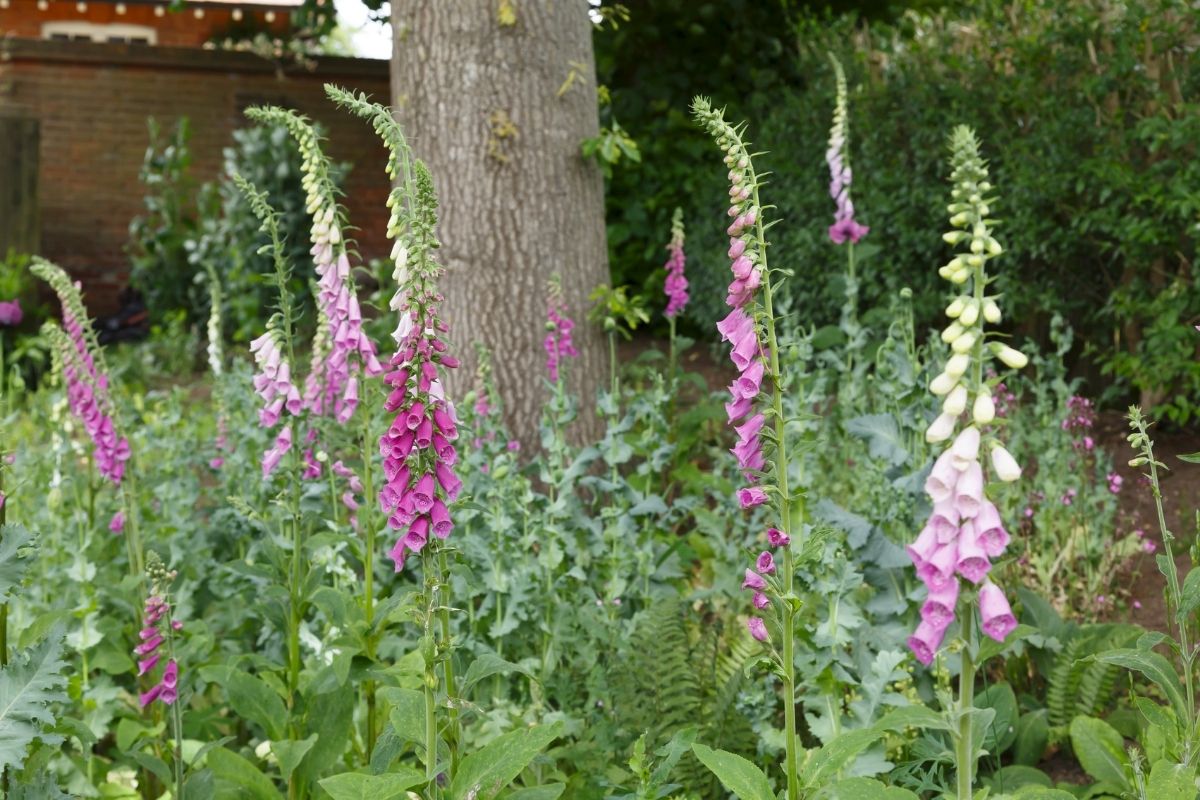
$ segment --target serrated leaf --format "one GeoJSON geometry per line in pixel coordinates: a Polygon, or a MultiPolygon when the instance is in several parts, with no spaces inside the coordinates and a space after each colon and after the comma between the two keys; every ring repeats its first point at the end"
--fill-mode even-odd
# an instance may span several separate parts
{"type": "Polygon", "coordinates": [[[0,525],[0,604],[9,603],[12,597],[12,590],[21,583],[30,560],[29,556],[34,539],[33,535],[23,526],[12,524],[0,525]]]}
{"type": "Polygon", "coordinates": [[[395,800],[406,796],[407,790],[425,783],[426,779],[424,773],[412,768],[405,767],[398,771],[377,775],[358,773],[344,773],[320,780],[318,784],[335,800],[395,800]]]}
{"type": "Polygon", "coordinates": [[[21,769],[30,744],[36,739],[50,741],[56,738],[42,731],[54,723],[54,717],[49,708],[51,704],[66,702],[64,669],[66,665],[62,658],[63,630],[57,626],[45,641],[27,650],[18,652],[11,663],[0,670],[0,773],[8,768],[21,769]]]}
{"type": "Polygon", "coordinates": [[[1092,778],[1099,782],[1107,782],[1128,791],[1131,787],[1128,775],[1130,768],[1129,758],[1124,749],[1124,740],[1118,732],[1102,720],[1090,717],[1078,716],[1073,719],[1069,728],[1073,750],[1079,763],[1092,778]]]}
{"type": "Polygon", "coordinates": [[[714,774],[726,789],[734,794],[740,800],[775,800],[775,796],[765,775],[759,768],[748,760],[735,754],[720,750],[714,750],[700,743],[694,743],[692,749],[698,760],[714,774]]]}
{"type": "Polygon", "coordinates": [[[871,457],[887,461],[893,466],[898,466],[909,460],[909,454],[904,444],[904,439],[894,416],[890,414],[869,414],[850,419],[845,424],[846,431],[865,440],[868,445],[868,451],[871,457]]]}
{"type": "Polygon", "coordinates": [[[452,800],[489,800],[510,784],[546,746],[561,734],[561,723],[517,730],[502,735],[463,759],[450,785],[449,796],[452,800]]]}
{"type": "Polygon", "coordinates": [[[861,547],[867,542],[872,530],[872,524],[867,519],[844,508],[828,498],[821,498],[812,510],[817,518],[846,533],[847,542],[852,548],[857,549],[861,547]]]}

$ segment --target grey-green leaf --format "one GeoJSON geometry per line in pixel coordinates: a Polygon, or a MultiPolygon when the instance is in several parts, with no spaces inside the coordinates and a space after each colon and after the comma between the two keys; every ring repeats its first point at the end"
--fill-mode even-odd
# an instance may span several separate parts
{"type": "Polygon", "coordinates": [[[712,749],[700,743],[695,743],[692,748],[698,760],[716,776],[725,788],[741,800],[776,800],[766,775],[755,765],[743,757],[724,751],[712,749]]]}
{"type": "Polygon", "coordinates": [[[1069,728],[1073,750],[1080,764],[1088,774],[1098,782],[1107,782],[1127,790],[1132,787],[1129,779],[1130,763],[1124,748],[1124,741],[1120,734],[1104,721],[1091,717],[1079,716],[1072,720],[1069,728]]]}
{"type": "Polygon", "coordinates": [[[9,768],[20,769],[30,746],[34,740],[51,741],[57,738],[44,733],[44,729],[55,722],[49,706],[55,703],[66,702],[64,669],[66,665],[62,658],[63,631],[61,626],[55,628],[47,639],[32,648],[17,653],[12,663],[0,670],[0,773],[9,768]]]}
{"type": "Polygon", "coordinates": [[[376,775],[357,773],[344,773],[320,780],[320,785],[335,800],[394,800],[405,797],[408,789],[425,783],[425,775],[421,771],[410,768],[404,768],[400,771],[376,775]]]}
{"type": "Polygon", "coordinates": [[[232,707],[237,714],[261,726],[271,740],[283,739],[287,717],[287,710],[280,696],[262,680],[248,673],[239,670],[232,673],[226,687],[232,707]]]}
{"type": "Polygon", "coordinates": [[[517,730],[504,734],[463,759],[451,783],[449,793],[450,800],[489,800],[495,796],[518,776],[532,760],[562,732],[560,722],[551,725],[517,730]]]}

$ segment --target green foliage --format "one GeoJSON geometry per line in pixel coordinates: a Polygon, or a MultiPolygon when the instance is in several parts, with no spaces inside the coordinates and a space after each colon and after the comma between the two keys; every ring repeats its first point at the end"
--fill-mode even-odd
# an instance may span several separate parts
{"type": "MultiPolygon", "coordinates": [[[[1015,13],[1001,0],[975,0],[926,13],[913,10],[892,22],[785,12],[773,3],[658,3],[633,15],[629,24],[597,36],[599,79],[612,90],[614,111],[642,148],[642,164],[614,173],[608,193],[610,258],[617,284],[636,279],[656,257],[656,241],[647,232],[665,229],[672,207],[682,204],[689,219],[713,218],[720,213],[721,175],[705,168],[703,143],[678,112],[692,93],[708,94],[736,115],[753,117],[779,216],[790,223],[778,228],[773,242],[798,277],[790,283],[795,309],[816,326],[837,324],[843,293],[839,253],[825,235],[834,211],[823,154],[833,106],[834,78],[826,53],[835,53],[848,74],[856,213],[886,253],[865,263],[858,277],[862,307],[876,306],[906,286],[914,291],[919,330],[941,313],[933,270],[943,250],[927,226],[943,212],[941,154],[948,124],[961,121],[987,133],[992,171],[1006,186],[1002,229],[1010,264],[997,285],[1024,333],[1043,334],[1052,312],[1064,314],[1111,380],[1110,400],[1136,392],[1156,413],[1181,422],[1194,414],[1198,370],[1192,324],[1200,296],[1194,276],[1200,167],[1190,151],[1199,134],[1196,61],[1183,55],[1196,32],[1194,11],[1186,0],[1137,0],[1111,12],[1088,4],[1036,0],[1015,13]]],[[[689,246],[689,278],[695,290],[687,315],[699,322],[718,318],[727,264],[721,229],[695,229],[689,246]]]]}
{"type": "Polygon", "coordinates": [[[47,743],[56,743],[61,737],[45,732],[56,720],[51,705],[66,702],[63,648],[63,631],[57,627],[44,641],[17,654],[11,663],[0,669],[0,773],[9,768],[21,769],[31,745],[37,740],[47,743]]]}

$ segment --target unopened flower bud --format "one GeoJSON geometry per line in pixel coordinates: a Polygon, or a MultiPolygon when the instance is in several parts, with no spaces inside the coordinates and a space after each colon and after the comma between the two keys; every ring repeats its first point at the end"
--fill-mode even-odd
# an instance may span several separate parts
{"type": "Polygon", "coordinates": [[[974,325],[978,318],[979,314],[979,305],[973,301],[965,305],[959,319],[961,324],[968,327],[974,325]]]}
{"type": "Polygon", "coordinates": [[[962,354],[970,352],[978,339],[978,335],[974,332],[968,331],[961,335],[951,343],[951,348],[955,353],[962,354]]]}
{"type": "Polygon", "coordinates": [[[964,298],[961,297],[954,300],[945,310],[946,315],[951,318],[956,318],[960,316],[965,306],[964,298]]]}
{"type": "Polygon", "coordinates": [[[950,224],[957,226],[964,226],[969,220],[969,215],[965,212],[959,212],[950,218],[950,224]]]}
{"type": "Polygon", "coordinates": [[[966,257],[966,261],[969,267],[974,268],[981,267],[984,263],[984,258],[980,255],[971,255],[966,257]]]}
{"type": "Polygon", "coordinates": [[[952,376],[944,372],[934,378],[930,384],[930,391],[937,396],[943,396],[949,394],[956,384],[958,376],[952,376]]]}
{"type": "Polygon", "coordinates": [[[990,423],[995,419],[995,404],[988,390],[984,389],[978,394],[973,405],[973,418],[976,423],[982,425],[990,423]]]}
{"type": "Polygon", "coordinates": [[[948,361],[944,369],[945,373],[956,379],[961,377],[965,373],[970,361],[969,354],[963,353],[953,355],[948,361]]]}
{"type": "Polygon", "coordinates": [[[944,241],[951,245],[955,245],[965,237],[968,235],[962,231],[952,231],[943,234],[944,241]]]}
{"type": "Polygon", "coordinates": [[[1021,474],[1022,470],[1010,453],[1001,445],[997,443],[991,449],[991,461],[994,472],[1001,481],[1010,482],[1017,480],[1021,474]]]}
{"type": "Polygon", "coordinates": [[[943,412],[946,414],[956,418],[965,410],[968,398],[967,388],[960,383],[947,395],[943,405],[943,412]]]}
{"type": "Polygon", "coordinates": [[[950,278],[950,281],[955,284],[960,285],[964,284],[970,278],[970,270],[963,268],[954,273],[950,278]]]}
{"type": "Polygon", "coordinates": [[[998,256],[1003,252],[1003,248],[995,238],[989,236],[987,239],[986,246],[988,254],[992,256],[998,256]]]}
{"type": "Polygon", "coordinates": [[[987,322],[993,324],[998,324],[1001,320],[1002,316],[1000,308],[994,301],[989,299],[985,302],[983,312],[984,317],[987,322]]]}
{"type": "Polygon", "coordinates": [[[977,237],[972,239],[970,246],[970,249],[973,254],[979,254],[984,252],[985,248],[985,243],[983,239],[977,237]]]}
{"type": "Polygon", "coordinates": [[[1014,369],[1020,369],[1025,367],[1028,363],[1028,358],[1022,353],[1006,345],[1001,345],[993,351],[997,357],[1007,366],[1014,369]]]}
{"type": "Polygon", "coordinates": [[[945,328],[941,335],[942,342],[951,343],[958,339],[965,332],[965,328],[957,320],[945,328]]]}
{"type": "Polygon", "coordinates": [[[929,444],[945,441],[953,434],[955,417],[947,414],[941,414],[933,421],[927,429],[924,437],[929,444]]]}

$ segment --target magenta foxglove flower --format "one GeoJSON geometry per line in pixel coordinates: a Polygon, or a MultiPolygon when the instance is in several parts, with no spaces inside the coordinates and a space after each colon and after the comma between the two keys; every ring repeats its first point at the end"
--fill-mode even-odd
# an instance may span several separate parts
{"type": "Polygon", "coordinates": [[[776,528],[769,528],[767,532],[768,543],[773,547],[787,547],[790,543],[790,537],[786,534],[776,528]]]}
{"type": "Polygon", "coordinates": [[[669,257],[665,265],[667,275],[664,284],[664,291],[668,300],[664,314],[669,319],[673,318],[683,311],[689,301],[688,282],[684,274],[686,259],[684,251],[684,233],[681,209],[677,208],[674,213],[672,224],[672,237],[668,245],[669,257]]]}
{"type": "Polygon", "coordinates": [[[398,573],[403,569],[407,554],[422,552],[431,534],[444,540],[454,527],[447,507],[457,498],[462,484],[455,474],[456,451],[453,442],[458,438],[457,421],[453,405],[447,400],[439,371],[458,367],[458,360],[449,355],[444,336],[448,329],[436,310],[442,299],[435,286],[443,268],[432,258],[435,249],[436,201],[432,180],[424,164],[415,162],[416,186],[414,195],[406,198],[401,188],[393,191],[390,202],[393,216],[388,230],[402,232],[396,246],[396,266],[393,276],[399,286],[389,306],[399,312],[399,322],[393,336],[398,346],[384,380],[391,389],[384,408],[397,416],[378,442],[387,479],[380,491],[379,502],[388,517],[388,526],[400,533],[390,553],[398,573]]]}
{"type": "Polygon", "coordinates": [[[93,444],[93,459],[100,474],[118,486],[122,482],[126,463],[131,456],[128,439],[119,435],[115,422],[115,412],[109,391],[108,375],[104,374],[102,354],[90,329],[78,282],[73,282],[60,267],[42,259],[35,259],[31,271],[50,284],[60,300],[62,311],[62,329],[46,328],[59,354],[69,407],[72,413],[82,424],[93,444]]]}
{"type": "Polygon", "coordinates": [[[23,312],[18,298],[10,301],[0,301],[0,327],[11,326],[16,326],[20,324],[23,318],[23,312]]]}
{"type": "Polygon", "coordinates": [[[988,582],[979,590],[979,604],[983,630],[985,634],[997,641],[1002,642],[1012,630],[1016,628],[1017,623],[1010,606],[1003,592],[995,584],[988,582]]]}
{"type": "Polygon", "coordinates": [[[769,575],[774,573],[776,568],[772,554],[768,551],[763,551],[758,557],[756,561],[756,565],[758,572],[765,575],[769,575]]]}
{"type": "Polygon", "coordinates": [[[576,322],[566,315],[566,310],[559,301],[552,299],[547,312],[546,333],[543,344],[547,359],[546,366],[551,382],[557,383],[559,379],[559,370],[562,359],[567,357],[576,358],[579,354],[573,344],[572,332],[576,322]]]}
{"type": "Polygon", "coordinates": [[[929,666],[932,662],[937,651],[940,647],[945,634],[945,627],[940,628],[926,620],[922,620],[913,635],[909,637],[907,644],[919,662],[925,666],[929,666]]]}
{"type": "Polygon", "coordinates": [[[848,159],[848,112],[846,79],[842,68],[837,59],[832,59],[835,71],[837,92],[835,108],[826,155],[826,159],[830,172],[830,182],[829,191],[836,204],[835,221],[829,228],[829,236],[832,242],[839,245],[848,242],[856,244],[869,232],[869,228],[856,222],[854,218],[854,206],[850,196],[852,174],[848,159]]]}
{"type": "Polygon", "coordinates": [[[110,531],[115,534],[119,534],[123,533],[125,525],[125,515],[123,511],[118,511],[112,517],[108,526],[110,531]]]}
{"type": "MultiPolygon", "coordinates": [[[[152,594],[146,598],[143,617],[143,627],[139,634],[140,644],[134,648],[138,666],[138,676],[143,676],[152,672],[160,662],[163,646],[167,645],[168,661],[156,685],[140,695],[140,704],[144,709],[156,700],[166,705],[172,705],[178,697],[178,664],[170,654],[170,639],[172,635],[182,629],[182,623],[171,618],[171,608],[169,602],[159,594],[152,594]]],[[[168,573],[162,569],[163,577],[168,573]]]]}
{"type": "Polygon", "coordinates": [[[744,589],[751,589],[756,591],[760,591],[766,589],[766,582],[762,577],[748,567],[745,571],[745,577],[741,587],[744,589]]]}
{"type": "Polygon", "coordinates": [[[754,639],[761,642],[765,642],[770,639],[763,619],[757,617],[749,618],[747,625],[750,632],[754,639]]]}

